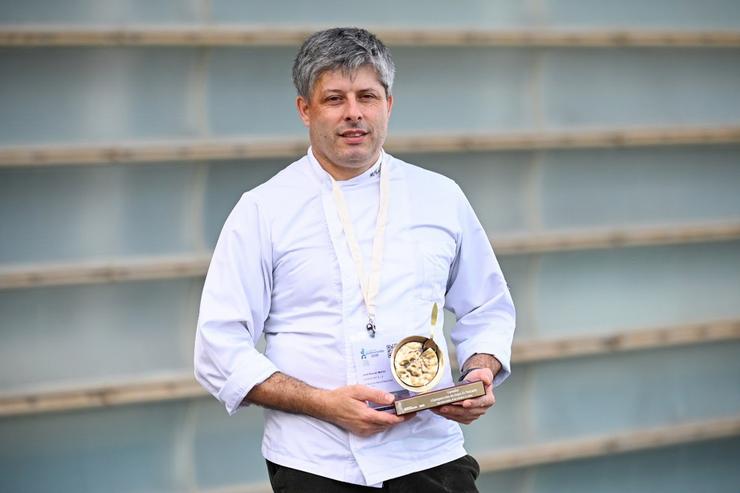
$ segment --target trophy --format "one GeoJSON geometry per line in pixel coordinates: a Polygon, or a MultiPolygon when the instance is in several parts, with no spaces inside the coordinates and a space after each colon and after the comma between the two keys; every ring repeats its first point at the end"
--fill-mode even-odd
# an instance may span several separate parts
{"type": "Polygon", "coordinates": [[[431,324],[432,329],[429,337],[419,336],[409,336],[398,342],[394,348],[391,357],[391,372],[396,382],[404,389],[412,393],[411,397],[398,398],[394,403],[396,415],[400,415],[419,411],[485,395],[485,389],[483,383],[479,381],[470,383],[466,382],[442,389],[432,390],[440,381],[447,363],[444,354],[433,338],[439,312],[438,306],[435,302],[432,309],[431,324]]]}

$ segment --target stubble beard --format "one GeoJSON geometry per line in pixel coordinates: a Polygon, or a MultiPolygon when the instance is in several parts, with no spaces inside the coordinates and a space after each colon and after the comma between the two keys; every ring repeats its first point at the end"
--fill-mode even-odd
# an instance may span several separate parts
{"type": "Polygon", "coordinates": [[[374,137],[367,147],[364,145],[352,146],[342,143],[342,137],[332,134],[327,140],[324,136],[320,136],[321,141],[328,143],[328,147],[327,152],[320,151],[323,157],[331,167],[356,171],[368,169],[377,161],[384,138],[384,135],[378,135],[376,131],[372,131],[368,134],[377,137],[381,137],[382,140],[378,143],[374,137]]]}

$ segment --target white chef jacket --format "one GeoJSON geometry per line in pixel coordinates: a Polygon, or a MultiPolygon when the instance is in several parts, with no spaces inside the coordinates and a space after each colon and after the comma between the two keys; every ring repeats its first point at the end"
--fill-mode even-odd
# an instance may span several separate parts
{"type": "MultiPolygon", "coordinates": [[[[332,193],[332,180],[309,150],[308,155],[290,165],[267,182],[244,194],[228,217],[215,248],[203,290],[195,347],[195,377],[234,414],[251,388],[278,370],[318,388],[332,389],[357,382],[351,339],[369,336],[366,331],[368,316],[355,266],[344,235],[332,193]],[[262,334],[267,344],[263,355],[254,346],[262,334]]],[[[390,199],[376,319],[378,334],[400,337],[429,334],[431,307],[435,301],[455,314],[457,322],[451,333],[460,366],[475,353],[493,354],[503,365],[493,384],[499,384],[510,374],[510,352],[515,320],[513,302],[488,238],[462,191],[452,180],[397,159],[383,152],[377,163],[361,175],[340,183],[365,263],[369,267],[379,202],[379,173],[390,173],[390,199]]],[[[266,409],[262,452],[265,458],[278,464],[354,484],[378,486],[385,480],[439,465],[466,455],[459,424],[424,410],[412,419],[371,437],[356,436],[335,425],[308,416],[266,409]]],[[[449,364],[438,387],[453,385],[449,364]]],[[[448,352],[440,327],[434,340],[448,352]]]]}

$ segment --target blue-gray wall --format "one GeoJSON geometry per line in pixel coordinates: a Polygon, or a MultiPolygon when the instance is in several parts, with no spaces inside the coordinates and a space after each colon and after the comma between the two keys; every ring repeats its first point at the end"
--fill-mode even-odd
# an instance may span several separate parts
{"type": "MultiPolygon", "coordinates": [[[[575,129],[581,127],[654,126],[740,124],[740,48],[666,48],[400,47],[393,49],[398,68],[391,133],[575,129]]],[[[0,145],[70,144],[236,136],[301,136],[305,131],[295,114],[290,72],[295,47],[217,47],[0,48],[0,145]]],[[[219,161],[0,169],[0,266],[209,252],[225,217],[242,192],[266,180],[290,160],[219,161]]],[[[616,149],[418,154],[398,156],[454,178],[462,185],[491,236],[568,228],[623,227],[740,219],[740,145],[693,146],[616,149]]],[[[0,419],[0,492],[190,491],[265,480],[260,453],[261,411],[251,408],[230,419],[215,400],[203,398],[0,419]]],[[[483,420],[465,429],[471,453],[485,453],[525,445],[733,415],[740,413],[740,343],[730,342],[517,365],[510,380],[497,391],[498,404],[483,420]]],[[[191,372],[192,343],[202,278],[0,291],[0,392],[191,372]]],[[[370,6],[336,1],[313,2],[68,0],[0,2],[0,24],[47,23],[102,25],[225,23],[300,25],[351,24],[381,26],[508,28],[574,27],[583,28],[740,29],[740,2],[676,0],[637,1],[537,0],[376,2],[370,6]]],[[[518,340],[604,333],[616,330],[740,317],[740,242],[730,242],[507,256],[501,260],[519,310],[518,340]]],[[[738,491],[740,439],[727,439],[483,475],[480,491],[553,492],[738,491]]]]}

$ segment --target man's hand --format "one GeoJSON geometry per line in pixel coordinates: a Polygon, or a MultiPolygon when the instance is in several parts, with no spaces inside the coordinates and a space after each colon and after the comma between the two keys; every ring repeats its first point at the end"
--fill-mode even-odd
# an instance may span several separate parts
{"type": "Polygon", "coordinates": [[[495,397],[493,393],[493,373],[489,368],[475,369],[467,375],[465,380],[469,382],[479,381],[483,382],[486,394],[480,397],[457,402],[432,409],[433,412],[448,419],[464,424],[470,424],[484,414],[491,407],[495,404],[495,397]]]}
{"type": "Polygon", "coordinates": [[[329,420],[335,424],[352,433],[361,436],[369,436],[386,430],[409,419],[412,415],[398,416],[394,414],[375,410],[368,406],[367,401],[379,404],[390,405],[394,400],[394,396],[384,391],[361,385],[351,385],[329,391],[329,420]]]}
{"type": "Polygon", "coordinates": [[[367,436],[384,431],[413,417],[413,414],[401,416],[372,409],[368,406],[367,401],[388,405],[394,402],[394,396],[386,392],[361,385],[344,386],[331,390],[319,389],[287,375],[279,372],[252,388],[244,402],[293,413],[304,414],[332,423],[356,435],[367,436]]]}
{"type": "Polygon", "coordinates": [[[493,393],[493,382],[495,375],[501,370],[501,364],[495,357],[489,354],[477,353],[470,357],[463,366],[463,368],[477,368],[466,375],[465,380],[469,382],[479,381],[483,382],[486,394],[480,397],[446,405],[431,410],[437,414],[463,424],[470,424],[484,414],[491,407],[495,404],[495,397],[493,393]]]}

